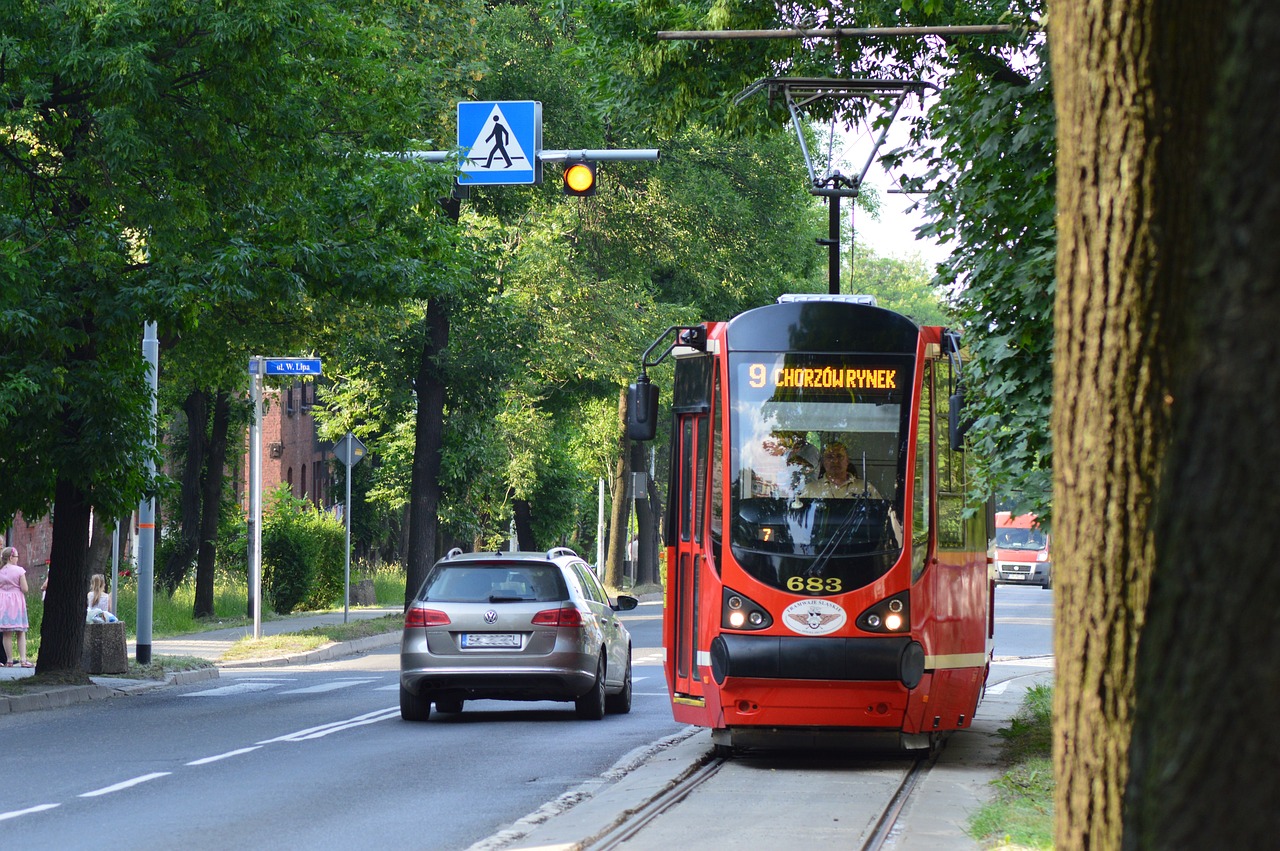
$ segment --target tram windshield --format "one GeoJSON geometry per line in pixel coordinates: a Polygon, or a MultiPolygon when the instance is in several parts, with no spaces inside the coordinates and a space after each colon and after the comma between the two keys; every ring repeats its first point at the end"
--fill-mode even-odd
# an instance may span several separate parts
{"type": "Polygon", "coordinates": [[[903,548],[902,516],[913,358],[901,355],[831,355],[747,352],[731,354],[731,546],[735,559],[752,576],[775,587],[805,594],[836,594],[864,586],[892,568],[903,548]]]}

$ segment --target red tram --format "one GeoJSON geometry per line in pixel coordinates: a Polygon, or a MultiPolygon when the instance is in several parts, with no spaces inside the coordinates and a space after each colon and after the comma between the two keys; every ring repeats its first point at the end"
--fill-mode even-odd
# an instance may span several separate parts
{"type": "Polygon", "coordinates": [[[674,354],[673,422],[666,546],[664,668],[676,720],[708,727],[719,753],[738,747],[841,743],[887,733],[903,748],[930,748],[940,734],[969,726],[986,681],[992,651],[994,584],[989,556],[994,504],[967,505],[957,335],[940,327],[920,326],[863,296],[791,295],[723,322],[669,329],[645,354],[640,380],[630,390],[628,433],[634,439],[652,439],[656,431],[657,391],[644,371],[674,354]],[[672,341],[655,361],[648,359],[667,339],[672,341]]]}

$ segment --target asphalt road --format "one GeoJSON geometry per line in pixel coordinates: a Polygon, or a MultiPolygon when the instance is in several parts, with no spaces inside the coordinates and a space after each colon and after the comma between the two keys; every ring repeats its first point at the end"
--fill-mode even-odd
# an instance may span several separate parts
{"type": "Polygon", "coordinates": [[[424,725],[401,722],[398,711],[398,657],[396,648],[315,665],[224,671],[220,679],[61,709],[0,717],[7,789],[0,799],[0,830],[5,846],[79,848],[109,844],[136,849],[355,847],[462,849],[606,771],[625,755],[685,728],[671,719],[659,662],[660,606],[647,604],[624,618],[633,634],[635,693],[632,713],[595,722],[577,720],[571,703],[472,702],[458,715],[436,715],[424,725]]]}

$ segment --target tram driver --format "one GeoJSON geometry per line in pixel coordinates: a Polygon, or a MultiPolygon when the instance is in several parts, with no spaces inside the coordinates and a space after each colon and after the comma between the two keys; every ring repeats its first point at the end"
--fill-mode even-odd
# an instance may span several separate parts
{"type": "Polygon", "coordinates": [[[815,498],[853,498],[865,496],[880,500],[881,496],[876,488],[850,469],[850,461],[846,447],[841,441],[831,441],[824,446],[821,456],[822,476],[804,491],[804,496],[815,498]]]}

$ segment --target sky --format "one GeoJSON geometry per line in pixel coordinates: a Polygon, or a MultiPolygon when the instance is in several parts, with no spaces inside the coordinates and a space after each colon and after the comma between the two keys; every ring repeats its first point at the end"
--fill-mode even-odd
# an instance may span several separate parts
{"type": "MultiPolygon", "coordinates": [[[[875,188],[880,196],[881,208],[878,221],[860,209],[854,220],[856,241],[871,247],[876,254],[904,259],[917,255],[931,265],[943,260],[949,251],[932,240],[918,240],[914,230],[925,222],[919,211],[907,212],[921,198],[888,191],[899,188],[897,182],[903,175],[891,175],[876,161],[866,171],[865,184],[875,188]]],[[[835,153],[837,168],[846,175],[860,174],[874,148],[875,133],[864,127],[841,131],[840,144],[844,154],[835,153]]],[[[920,110],[917,98],[908,98],[900,116],[892,126],[879,155],[905,143],[907,139],[907,116],[920,110]]],[[[848,209],[842,209],[842,216],[848,222],[848,209]]]]}
{"type": "MultiPolygon", "coordinates": [[[[855,239],[858,243],[868,246],[878,255],[906,259],[918,255],[931,266],[945,258],[948,249],[938,245],[933,239],[918,240],[914,230],[925,222],[919,212],[907,212],[914,202],[913,196],[888,193],[888,179],[875,180],[869,173],[866,183],[874,185],[880,194],[881,208],[879,221],[873,219],[869,213],[859,209],[854,219],[855,239]]],[[[847,210],[842,207],[842,215],[847,217],[847,210]]]]}

